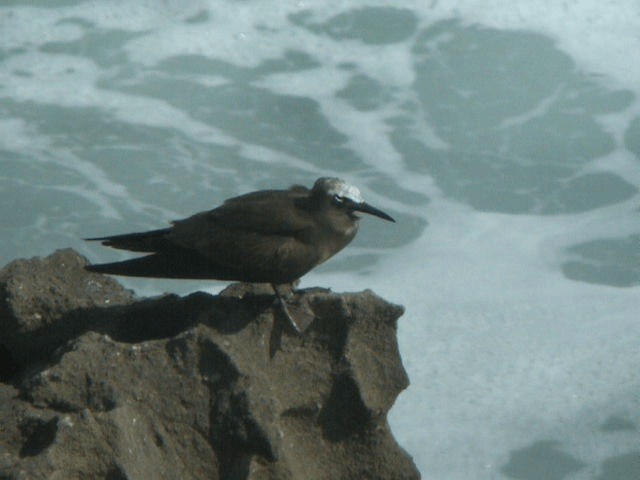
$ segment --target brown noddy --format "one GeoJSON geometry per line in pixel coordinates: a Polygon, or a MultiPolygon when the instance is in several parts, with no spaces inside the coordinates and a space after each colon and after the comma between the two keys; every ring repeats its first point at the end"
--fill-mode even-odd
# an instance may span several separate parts
{"type": "Polygon", "coordinates": [[[285,314],[294,328],[298,330],[278,289],[279,285],[290,284],[344,248],[357,235],[359,212],[370,214],[389,221],[395,221],[391,216],[364,202],[358,189],[337,178],[322,177],[317,180],[311,189],[296,184],[287,190],[266,190],[253,192],[226,200],[221,206],[172,223],[171,227],[156,230],[87,239],[114,248],[150,254],[142,257],[118,262],[90,265],[85,268],[93,272],[128,276],[185,279],[209,279],[271,284],[285,314]]]}

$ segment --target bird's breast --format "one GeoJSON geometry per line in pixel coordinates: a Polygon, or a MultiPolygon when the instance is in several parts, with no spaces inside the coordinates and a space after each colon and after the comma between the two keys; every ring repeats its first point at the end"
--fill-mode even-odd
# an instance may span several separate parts
{"type": "Polygon", "coordinates": [[[322,236],[317,243],[319,256],[319,263],[322,263],[330,258],[349,244],[355,236],[357,232],[357,224],[353,225],[353,226],[326,234],[322,236]]]}

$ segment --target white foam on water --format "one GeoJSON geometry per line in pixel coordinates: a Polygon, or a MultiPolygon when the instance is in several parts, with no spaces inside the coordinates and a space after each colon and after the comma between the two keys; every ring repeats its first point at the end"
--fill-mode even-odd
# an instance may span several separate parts
{"type": "Polygon", "coordinates": [[[633,0],[620,0],[604,3],[592,0],[575,0],[560,2],[553,0],[516,0],[506,3],[500,0],[462,0],[457,2],[434,2],[428,13],[436,17],[447,18],[453,16],[459,17],[470,23],[476,23],[500,29],[521,29],[539,32],[554,38],[561,49],[568,53],[584,70],[607,75],[607,80],[637,91],[640,80],[640,69],[637,62],[630,62],[630,52],[640,51],[640,37],[637,33],[640,22],[640,6],[633,0]]]}
{"type": "MultiPolygon", "coordinates": [[[[321,21],[345,11],[362,7],[359,2],[338,0],[324,2],[320,5],[297,0],[284,1],[272,4],[193,1],[184,2],[168,1],[159,6],[153,1],[119,2],[86,2],[74,7],[52,8],[6,7],[0,11],[3,28],[3,45],[7,48],[20,47],[30,43],[35,45],[51,41],[75,40],[81,36],[83,30],[77,23],[60,21],[67,19],[87,19],[99,27],[146,32],[127,44],[133,60],[145,64],[151,64],[178,54],[200,54],[206,57],[227,59],[238,65],[257,65],[262,59],[280,56],[283,49],[304,46],[305,51],[319,54],[318,58],[326,61],[338,58],[342,61],[350,57],[361,66],[374,62],[375,68],[386,80],[391,75],[399,75],[403,82],[410,78],[411,68],[396,68],[402,64],[397,55],[409,57],[399,47],[362,46],[356,42],[344,41],[336,42],[291,26],[287,18],[289,14],[310,10],[314,19],[321,21]],[[182,23],[202,12],[207,12],[208,18],[198,23],[182,23]],[[384,53],[386,47],[395,57],[392,70],[384,53]],[[361,55],[367,49],[373,51],[373,55],[361,55]],[[270,29],[255,30],[258,25],[270,29]]],[[[591,0],[574,0],[570,2],[517,0],[507,3],[500,0],[463,0],[455,2],[389,1],[368,1],[367,6],[383,6],[409,9],[419,14],[422,25],[453,17],[495,28],[532,30],[549,35],[586,70],[606,74],[612,80],[626,83],[629,88],[636,89],[640,81],[640,70],[630,59],[630,52],[640,51],[640,37],[636,34],[640,20],[640,8],[635,0],[618,0],[604,4],[591,0]]]]}
{"type": "Polygon", "coordinates": [[[197,140],[226,145],[236,145],[240,143],[211,126],[190,118],[186,112],[173,107],[164,101],[152,98],[101,89],[95,84],[105,72],[90,60],[80,57],[60,54],[48,55],[37,52],[11,57],[7,62],[7,70],[29,72],[31,76],[6,76],[4,83],[0,87],[0,92],[10,93],[11,99],[18,101],[28,101],[67,107],[92,107],[99,108],[113,115],[114,119],[133,124],[152,127],[177,129],[197,140]],[[47,79],[45,86],[42,81],[43,77],[47,79]]]}
{"type": "Polygon", "coordinates": [[[558,270],[561,250],[577,241],[637,232],[640,225],[629,216],[630,205],[619,205],[582,214],[549,217],[519,216],[466,212],[458,206],[436,197],[429,209],[430,226],[425,235],[403,253],[387,255],[377,277],[371,281],[374,289],[407,306],[407,314],[400,321],[400,339],[412,385],[392,412],[391,423],[403,444],[415,454],[422,471],[436,478],[496,478],[510,451],[528,446],[536,440],[550,439],[562,442],[562,449],[593,465],[612,455],[631,450],[634,441],[616,442],[617,450],[611,446],[611,436],[597,435],[597,429],[608,415],[622,414],[638,421],[640,382],[633,371],[640,357],[634,345],[640,336],[637,314],[638,288],[622,289],[577,283],[564,278],[558,270]]]}
{"type": "MultiPolygon", "coordinates": [[[[544,439],[561,442],[562,449],[578,458],[595,463],[630,449],[631,442],[618,442],[616,451],[607,435],[596,435],[598,426],[610,415],[621,414],[638,420],[640,382],[635,372],[640,356],[635,346],[640,335],[640,325],[637,321],[637,289],[621,289],[577,283],[564,279],[553,264],[558,243],[569,243],[571,222],[558,217],[545,222],[535,217],[472,213],[465,215],[457,205],[438,200],[429,208],[431,226],[422,238],[400,252],[386,253],[373,278],[367,277],[365,286],[408,308],[399,322],[401,351],[412,385],[399,399],[389,418],[401,444],[410,450],[426,478],[497,478],[511,451],[544,439]]],[[[363,280],[350,275],[314,278],[313,272],[308,284],[331,284],[335,290],[351,290],[363,280]]]]}
{"type": "MultiPolygon", "coordinates": [[[[53,184],[44,176],[40,178],[38,184],[25,185],[26,189],[37,187],[45,190],[50,189],[74,194],[87,200],[100,208],[101,215],[107,218],[120,219],[120,214],[109,199],[113,197],[128,198],[129,194],[123,186],[112,181],[104,171],[91,162],[81,159],[72,152],[53,145],[50,138],[30,128],[21,119],[7,119],[0,121],[0,147],[9,151],[19,151],[27,155],[25,158],[13,161],[30,162],[37,162],[43,164],[51,164],[52,169],[69,172],[70,176],[76,175],[90,182],[91,186],[53,184]]],[[[15,182],[20,179],[10,179],[15,182]]]]}

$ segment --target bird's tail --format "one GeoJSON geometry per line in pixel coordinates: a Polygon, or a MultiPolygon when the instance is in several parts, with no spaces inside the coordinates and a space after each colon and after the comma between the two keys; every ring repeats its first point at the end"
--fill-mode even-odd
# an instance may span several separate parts
{"type": "Polygon", "coordinates": [[[123,261],[85,266],[86,270],[97,273],[127,276],[138,277],[184,279],[211,279],[226,280],[238,278],[238,273],[227,267],[213,263],[198,253],[178,247],[174,247],[154,254],[123,261]]]}
{"type": "Polygon", "coordinates": [[[159,254],[153,254],[146,256],[118,262],[89,265],[85,266],[86,270],[97,273],[128,276],[139,277],[166,278],[184,278],[186,266],[180,262],[170,263],[165,255],[159,254]]]}
{"type": "Polygon", "coordinates": [[[118,249],[140,252],[156,252],[162,250],[166,245],[166,236],[169,232],[171,228],[165,228],[151,231],[135,233],[122,234],[113,236],[86,238],[87,241],[100,241],[103,245],[112,247],[118,249]]]}

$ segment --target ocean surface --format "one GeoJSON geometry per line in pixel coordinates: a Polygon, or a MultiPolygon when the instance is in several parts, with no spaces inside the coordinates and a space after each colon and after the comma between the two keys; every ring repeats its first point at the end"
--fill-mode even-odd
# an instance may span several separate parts
{"type": "MultiPolygon", "coordinates": [[[[47,255],[57,248],[72,247],[96,262],[124,259],[127,255],[81,241],[85,237],[164,227],[170,221],[217,206],[226,198],[257,189],[309,185],[319,176],[339,176],[358,186],[367,201],[396,217],[397,225],[366,217],[352,246],[304,278],[301,287],[324,286],[341,292],[369,289],[407,309],[398,326],[401,351],[411,382],[390,413],[390,423],[398,441],[413,457],[425,479],[632,480],[640,478],[640,7],[636,0],[602,2],[591,0],[276,1],[132,0],[125,1],[5,0],[0,2],[0,265],[16,258],[47,255]]],[[[139,280],[122,280],[140,295],[222,289],[224,283],[139,280]]]]}

